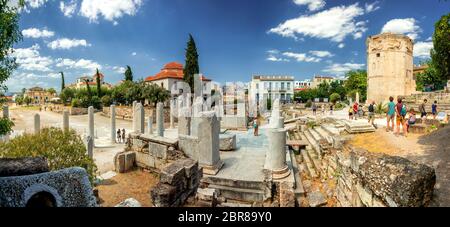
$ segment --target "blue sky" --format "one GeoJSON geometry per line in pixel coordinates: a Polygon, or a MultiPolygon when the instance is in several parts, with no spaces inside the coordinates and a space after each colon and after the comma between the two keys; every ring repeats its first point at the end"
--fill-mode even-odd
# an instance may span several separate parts
{"type": "Polygon", "coordinates": [[[144,78],[158,72],[164,64],[173,61],[184,63],[184,51],[189,32],[193,35],[197,43],[201,72],[216,82],[239,81],[248,82],[253,74],[292,75],[298,80],[307,79],[317,74],[339,76],[352,69],[365,69],[366,55],[365,41],[367,37],[385,31],[407,34],[415,40],[415,62],[426,60],[432,44],[431,39],[435,22],[443,15],[450,12],[450,1],[428,0],[369,0],[365,1],[335,0],[64,0],[27,0],[27,9],[21,12],[20,27],[24,36],[23,41],[14,47],[16,57],[21,66],[7,82],[10,92],[33,86],[60,88],[59,71],[65,71],[66,83],[73,83],[78,76],[92,75],[97,67],[105,74],[107,82],[114,84],[123,78],[123,67],[130,64],[136,78],[144,78]]]}

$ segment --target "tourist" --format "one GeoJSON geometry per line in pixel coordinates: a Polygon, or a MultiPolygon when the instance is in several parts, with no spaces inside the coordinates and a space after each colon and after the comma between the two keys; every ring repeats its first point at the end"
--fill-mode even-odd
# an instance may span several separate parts
{"type": "Polygon", "coordinates": [[[357,120],[358,108],[358,104],[356,101],[353,106],[353,116],[354,120],[357,120]]]}
{"type": "Polygon", "coordinates": [[[395,108],[396,114],[396,130],[395,134],[398,135],[399,135],[400,131],[400,126],[403,127],[404,134],[405,138],[407,136],[406,117],[407,112],[406,110],[406,106],[403,102],[402,104],[402,98],[398,98],[398,101],[395,108]]]}
{"type": "Polygon", "coordinates": [[[415,124],[416,122],[416,114],[414,109],[412,107],[409,113],[407,124],[407,132],[409,132],[409,128],[410,126],[415,124]]]}
{"type": "Polygon", "coordinates": [[[334,107],[332,103],[330,106],[330,115],[333,115],[333,109],[334,107]]]}
{"type": "Polygon", "coordinates": [[[427,114],[425,106],[427,102],[427,99],[424,99],[422,104],[419,106],[419,110],[421,113],[421,118],[423,118],[427,116],[427,114]]]}
{"type": "Polygon", "coordinates": [[[349,106],[349,111],[348,109],[349,115],[349,120],[352,120],[353,118],[353,107],[351,106],[349,106]]]}
{"type": "Polygon", "coordinates": [[[316,115],[317,107],[314,101],[312,104],[313,115],[315,116],[316,115]]]}
{"type": "Polygon", "coordinates": [[[121,143],[121,131],[119,128],[117,131],[117,143],[121,143]]]}
{"type": "Polygon", "coordinates": [[[394,131],[394,124],[395,110],[395,103],[393,102],[394,98],[391,96],[389,99],[390,102],[388,103],[387,118],[387,127],[386,131],[388,132],[391,131],[389,130],[394,131]],[[389,123],[391,122],[392,127],[390,129],[389,123]]]}
{"type": "Polygon", "coordinates": [[[254,136],[258,136],[259,135],[258,130],[259,126],[258,128],[258,119],[255,117],[253,121],[254,135],[254,136]]]}
{"type": "Polygon", "coordinates": [[[432,104],[432,111],[433,119],[436,119],[437,113],[437,101],[433,101],[435,102],[432,104]]]}
{"type": "Polygon", "coordinates": [[[363,108],[361,104],[359,104],[358,107],[358,115],[361,119],[364,115],[364,113],[363,108]]]}
{"type": "Polygon", "coordinates": [[[122,132],[122,143],[125,143],[126,133],[125,129],[123,127],[122,132]]]}
{"type": "Polygon", "coordinates": [[[375,112],[375,106],[374,108],[375,103],[373,100],[372,103],[369,105],[368,110],[369,111],[368,118],[368,123],[371,123],[372,125],[374,124],[375,112]]]}
{"type": "Polygon", "coordinates": [[[325,104],[323,104],[322,103],[321,108],[322,115],[325,115],[325,104]]]}

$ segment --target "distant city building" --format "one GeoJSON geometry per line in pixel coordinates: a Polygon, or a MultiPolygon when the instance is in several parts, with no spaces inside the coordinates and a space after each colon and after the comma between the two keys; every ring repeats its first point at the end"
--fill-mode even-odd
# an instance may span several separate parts
{"type": "Polygon", "coordinates": [[[418,75],[422,73],[425,72],[426,68],[427,70],[429,66],[426,64],[422,64],[424,65],[414,65],[413,70],[413,75],[415,80],[417,76],[418,75]]]}
{"type": "Polygon", "coordinates": [[[286,102],[288,103],[292,102],[294,95],[294,76],[268,76],[256,75],[252,77],[252,80],[249,85],[249,89],[248,93],[250,98],[258,103],[264,100],[271,100],[278,99],[282,102],[286,102]]]}
{"type": "Polygon", "coordinates": [[[399,96],[408,96],[416,92],[416,83],[413,76],[413,42],[408,36],[390,33],[384,33],[374,36],[370,36],[367,40],[367,69],[368,83],[367,100],[378,102],[386,102],[390,96],[396,98],[399,96]]]}
{"type": "Polygon", "coordinates": [[[311,80],[307,79],[306,80],[300,81],[295,81],[294,84],[294,90],[296,91],[300,91],[311,88],[311,84],[312,84],[311,80]]]}
{"type": "Polygon", "coordinates": [[[30,104],[37,105],[43,105],[51,102],[52,99],[56,97],[55,96],[56,94],[48,92],[48,91],[40,87],[34,87],[29,89],[25,92],[24,97],[29,97],[32,99],[32,103],[30,104]]]}
{"type": "MultiPolygon", "coordinates": [[[[97,84],[97,75],[95,74],[92,76],[83,76],[78,78],[75,83],[67,85],[66,87],[79,89],[84,88],[86,88],[88,83],[91,87],[98,85],[97,84]]],[[[108,83],[105,82],[104,79],[105,76],[101,73],[99,73],[100,82],[102,86],[105,86],[109,88],[112,88],[112,85],[108,83]]]]}
{"type": "MultiPolygon", "coordinates": [[[[160,72],[155,75],[147,77],[144,81],[151,84],[155,84],[172,92],[173,95],[176,90],[175,94],[181,94],[183,87],[179,82],[184,82],[183,78],[184,74],[183,69],[183,64],[176,62],[171,62],[163,66],[160,72]]],[[[203,84],[203,94],[207,95],[211,95],[211,80],[206,78],[205,75],[201,77],[203,84]]],[[[194,88],[191,88],[191,92],[192,92],[194,88]]]]}
{"type": "Polygon", "coordinates": [[[318,75],[313,77],[310,87],[311,88],[313,89],[318,87],[320,83],[327,82],[329,84],[338,79],[334,78],[336,77],[328,76],[322,76],[318,75]]]}

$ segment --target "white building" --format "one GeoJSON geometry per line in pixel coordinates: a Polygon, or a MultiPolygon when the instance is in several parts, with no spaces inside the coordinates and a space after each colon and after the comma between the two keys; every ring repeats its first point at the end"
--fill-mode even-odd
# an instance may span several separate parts
{"type": "Polygon", "coordinates": [[[294,90],[297,91],[303,90],[311,88],[312,83],[311,80],[307,79],[305,80],[299,81],[295,81],[294,84],[294,90]]]}
{"type": "Polygon", "coordinates": [[[289,103],[293,101],[294,93],[294,76],[268,76],[254,75],[249,85],[249,97],[252,101],[256,101],[258,103],[264,100],[271,100],[278,99],[282,102],[289,103]]]}

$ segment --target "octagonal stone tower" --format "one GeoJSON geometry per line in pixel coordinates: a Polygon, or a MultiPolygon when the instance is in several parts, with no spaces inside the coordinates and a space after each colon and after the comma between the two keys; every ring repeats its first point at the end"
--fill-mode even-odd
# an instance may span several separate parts
{"type": "Polygon", "coordinates": [[[368,82],[367,101],[386,102],[392,95],[395,99],[399,96],[407,96],[413,94],[415,91],[416,85],[415,80],[413,77],[413,41],[408,37],[403,35],[388,33],[385,33],[373,36],[370,36],[367,40],[367,68],[368,82]]]}

